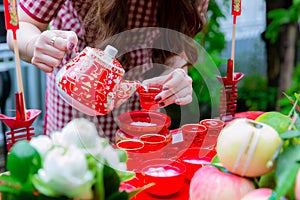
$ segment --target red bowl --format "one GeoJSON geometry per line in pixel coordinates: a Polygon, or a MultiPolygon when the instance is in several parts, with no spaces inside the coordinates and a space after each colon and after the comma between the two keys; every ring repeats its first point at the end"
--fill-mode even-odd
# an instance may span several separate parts
{"type": "Polygon", "coordinates": [[[170,117],[165,114],[159,112],[149,111],[145,111],[141,110],[143,111],[133,111],[124,113],[118,116],[118,124],[119,128],[126,134],[127,137],[135,138],[134,137],[138,138],[142,135],[147,134],[158,134],[162,132],[167,132],[169,127],[171,123],[171,121],[170,117]]]}
{"type": "Polygon", "coordinates": [[[210,164],[213,158],[216,154],[216,152],[214,149],[210,148],[206,148],[200,147],[201,148],[196,147],[198,148],[190,148],[180,151],[178,155],[179,155],[179,159],[178,160],[183,163],[186,167],[186,179],[190,181],[196,171],[203,166],[210,164]]]}
{"type": "Polygon", "coordinates": [[[137,175],[144,184],[154,183],[154,185],[144,190],[152,195],[159,196],[168,196],[176,193],[180,191],[184,184],[186,169],[185,165],[177,161],[169,159],[153,159],[142,163],[139,167],[140,170],[137,173],[137,175]]]}

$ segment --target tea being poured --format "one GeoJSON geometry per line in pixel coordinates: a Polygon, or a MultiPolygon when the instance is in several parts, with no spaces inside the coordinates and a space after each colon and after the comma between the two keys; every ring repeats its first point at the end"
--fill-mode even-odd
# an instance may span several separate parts
{"type": "Polygon", "coordinates": [[[94,116],[97,115],[105,115],[126,101],[137,89],[140,85],[140,81],[127,81],[122,79],[125,71],[120,63],[115,57],[118,53],[117,49],[109,45],[103,51],[95,48],[87,47],[62,68],[57,74],[56,79],[56,85],[60,95],[68,104],[80,111],[88,115],[94,116]]]}
{"type": "Polygon", "coordinates": [[[157,95],[162,91],[162,87],[139,87],[138,91],[140,96],[140,106],[145,110],[151,110],[153,111],[159,109],[159,104],[155,100],[156,95],[157,95]]]}

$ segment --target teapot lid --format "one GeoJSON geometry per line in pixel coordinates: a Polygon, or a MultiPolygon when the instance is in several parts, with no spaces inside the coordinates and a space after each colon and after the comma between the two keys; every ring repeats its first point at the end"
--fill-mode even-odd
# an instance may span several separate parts
{"type": "MultiPolygon", "coordinates": [[[[101,57],[101,59],[104,63],[103,63],[104,65],[102,66],[110,68],[113,67],[117,68],[117,69],[122,71],[121,74],[123,74],[123,68],[122,66],[115,57],[117,55],[118,51],[116,48],[110,45],[107,45],[104,50],[104,51],[99,50],[101,52],[99,56],[101,57]],[[105,62],[107,64],[104,64],[105,62]]],[[[94,48],[93,50],[95,50],[94,48]]]]}
{"type": "Polygon", "coordinates": [[[110,45],[107,45],[104,50],[104,53],[105,55],[111,57],[109,58],[114,58],[118,52],[118,50],[114,47],[110,45]]]}

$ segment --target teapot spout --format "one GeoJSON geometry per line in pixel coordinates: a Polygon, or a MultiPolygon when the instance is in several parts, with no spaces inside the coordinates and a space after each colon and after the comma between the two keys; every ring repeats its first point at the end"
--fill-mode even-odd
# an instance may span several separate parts
{"type": "Polygon", "coordinates": [[[133,81],[125,80],[121,80],[120,84],[117,86],[115,94],[114,108],[116,108],[120,106],[122,104],[134,94],[142,85],[140,81],[133,81]]]}

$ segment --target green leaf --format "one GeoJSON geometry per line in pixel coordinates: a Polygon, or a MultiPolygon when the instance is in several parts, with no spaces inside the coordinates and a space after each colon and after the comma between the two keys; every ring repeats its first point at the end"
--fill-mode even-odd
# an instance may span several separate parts
{"type": "Polygon", "coordinates": [[[298,5],[299,7],[300,1],[300,0],[293,0],[293,5],[298,5]]]}
{"type": "Polygon", "coordinates": [[[130,192],[129,193],[129,199],[130,199],[140,192],[155,185],[155,183],[151,183],[147,184],[137,189],[130,192]]]}
{"type": "Polygon", "coordinates": [[[277,184],[275,189],[276,195],[276,199],[280,199],[279,198],[284,196],[289,193],[292,189],[294,185],[295,179],[298,171],[300,167],[300,163],[297,161],[300,161],[300,153],[299,155],[300,149],[300,145],[295,145],[297,146],[291,146],[286,148],[278,157],[276,165],[276,170],[275,177],[276,175],[277,184]]]}
{"type": "Polygon", "coordinates": [[[33,184],[38,191],[43,194],[47,196],[53,197],[57,197],[58,195],[54,190],[49,187],[48,186],[44,181],[42,181],[38,175],[36,175],[32,177],[32,180],[33,184]]]}
{"type": "Polygon", "coordinates": [[[13,146],[8,155],[7,160],[7,170],[10,172],[11,176],[15,178],[21,182],[26,182],[30,176],[31,175],[35,174],[41,166],[41,158],[39,154],[35,148],[30,145],[28,141],[20,141],[13,145],[13,146]]]}
{"type": "Polygon", "coordinates": [[[24,193],[16,194],[7,192],[7,193],[5,192],[3,193],[2,194],[2,199],[5,200],[17,200],[32,199],[38,199],[34,197],[33,194],[28,194],[24,193]]]}
{"type": "Polygon", "coordinates": [[[271,19],[275,19],[279,21],[277,22],[284,23],[286,19],[283,19],[289,16],[289,12],[285,9],[281,8],[283,9],[278,9],[270,11],[267,15],[268,18],[271,19]]]}
{"type": "Polygon", "coordinates": [[[275,189],[276,185],[275,172],[275,170],[272,170],[272,171],[260,177],[259,182],[258,184],[260,188],[268,188],[275,189]]]}
{"type": "Polygon", "coordinates": [[[95,199],[100,200],[105,200],[105,194],[104,183],[104,179],[103,175],[104,165],[103,165],[99,163],[98,162],[95,178],[96,180],[94,192],[95,199]]]}
{"type": "Polygon", "coordinates": [[[6,174],[2,174],[0,177],[0,183],[1,181],[0,188],[0,192],[5,192],[14,193],[16,194],[20,192],[20,190],[21,186],[22,186],[20,182],[11,176],[6,174]]]}
{"type": "Polygon", "coordinates": [[[107,165],[104,165],[103,172],[103,177],[105,193],[105,199],[114,193],[119,191],[120,183],[120,179],[117,173],[114,169],[107,165]]]}
{"type": "Polygon", "coordinates": [[[134,177],[135,175],[135,173],[131,171],[122,171],[116,170],[116,172],[117,172],[120,179],[120,182],[122,182],[130,179],[134,177]]]}
{"type": "Polygon", "coordinates": [[[116,149],[114,150],[118,153],[120,161],[121,162],[126,162],[128,158],[128,156],[126,152],[126,151],[120,149],[116,149]]]}
{"type": "Polygon", "coordinates": [[[112,194],[108,197],[105,199],[110,200],[128,200],[129,198],[129,196],[127,192],[123,191],[124,192],[117,192],[112,194]]]}
{"type": "Polygon", "coordinates": [[[220,161],[218,157],[218,155],[215,155],[212,160],[211,162],[212,164],[216,164],[220,163],[220,161]]]}
{"type": "Polygon", "coordinates": [[[297,137],[299,137],[300,135],[300,130],[289,130],[291,131],[287,131],[281,134],[280,135],[281,138],[284,139],[291,139],[297,137]]]}

